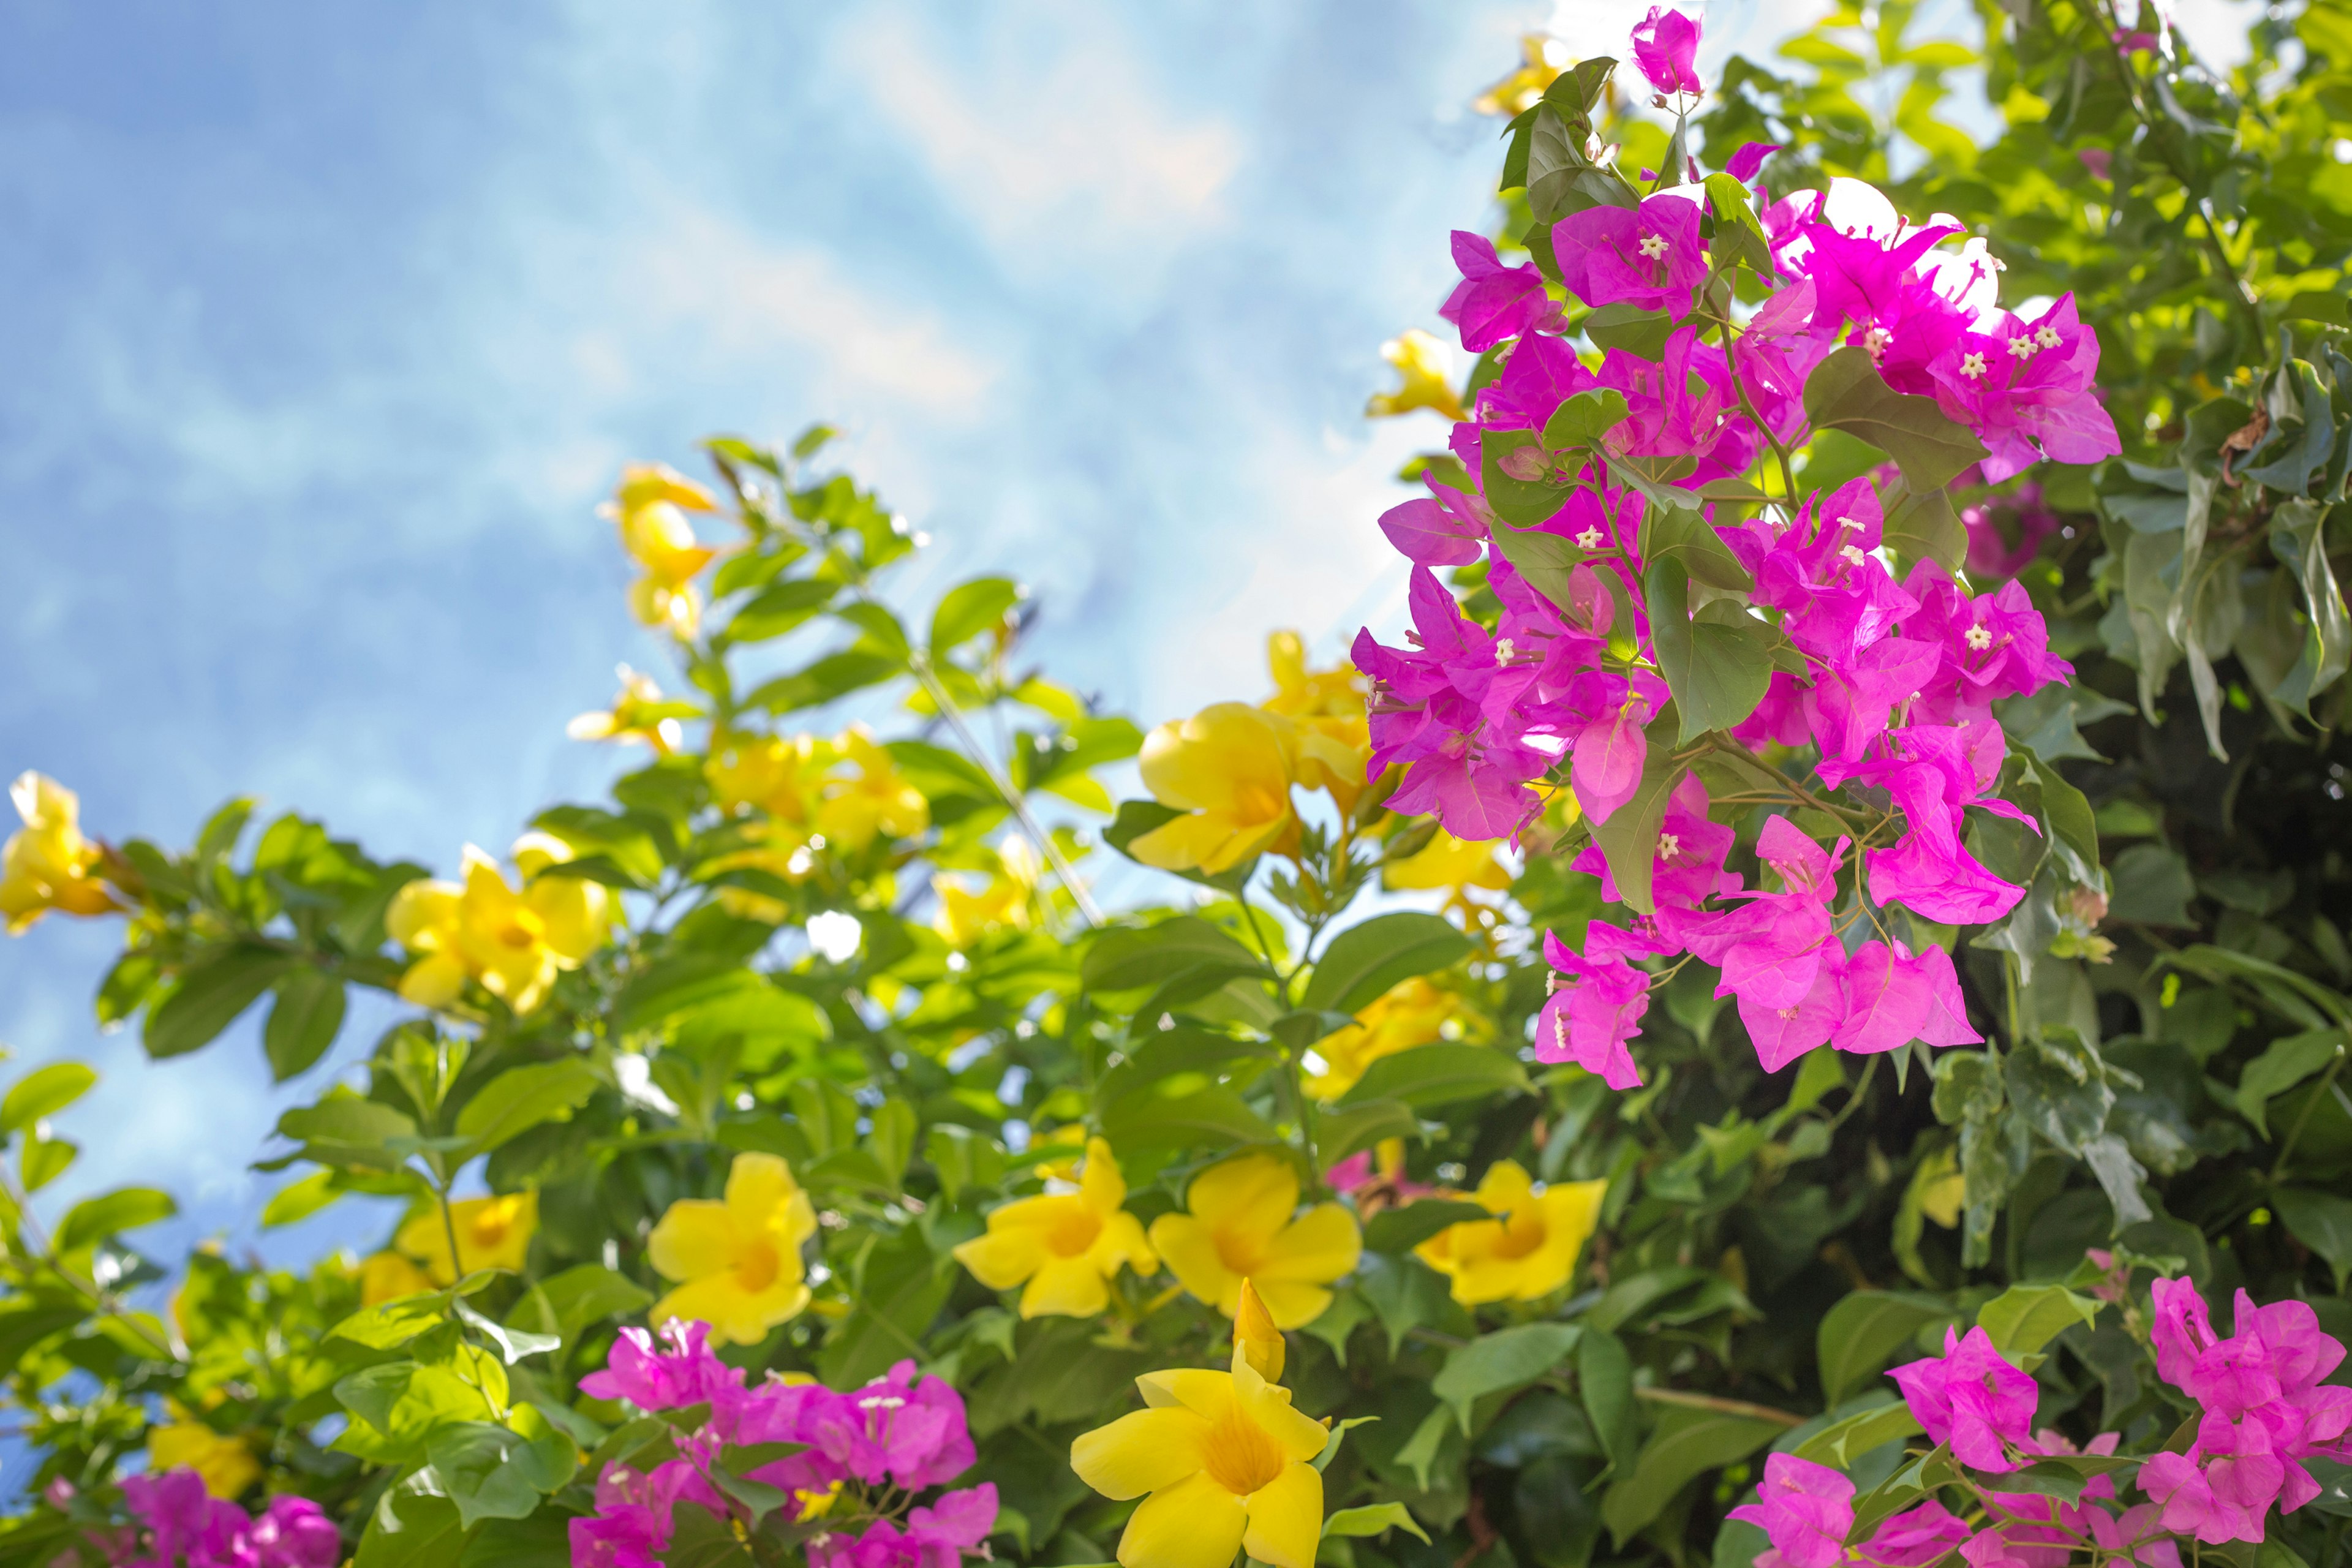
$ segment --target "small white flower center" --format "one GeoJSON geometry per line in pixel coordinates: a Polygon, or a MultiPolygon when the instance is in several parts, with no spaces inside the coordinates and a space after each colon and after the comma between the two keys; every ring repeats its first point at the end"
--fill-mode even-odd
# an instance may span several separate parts
{"type": "Polygon", "coordinates": [[[1581,548],[1588,551],[1595,550],[1600,547],[1601,537],[1601,531],[1596,527],[1589,527],[1575,536],[1575,542],[1581,548]]]}
{"type": "Polygon", "coordinates": [[[2016,359],[2022,360],[2031,358],[2036,353],[2036,339],[2029,337],[2020,337],[2008,341],[2008,350],[2016,359]]]}
{"type": "Polygon", "coordinates": [[[1971,626],[1964,632],[1965,640],[1970,648],[1981,651],[1992,646],[1993,637],[1989,629],[1981,626],[1971,626]]]}
{"type": "Polygon", "coordinates": [[[1866,560],[1865,552],[1855,545],[1846,545],[1840,548],[1838,553],[1853,564],[1858,566],[1866,560]]]}
{"type": "Polygon", "coordinates": [[[1842,531],[1862,531],[1865,525],[1855,519],[1842,516],[1835,521],[1842,531]]]}
{"type": "Polygon", "coordinates": [[[1891,342],[1891,332],[1887,328],[1874,326],[1864,334],[1863,346],[1874,362],[1879,360],[1885,353],[1891,342]]]}
{"type": "Polygon", "coordinates": [[[1656,853],[1660,859],[1673,859],[1681,852],[1678,836],[1670,832],[1662,832],[1658,838],[1656,853]]]}
{"type": "Polygon", "coordinates": [[[1515,656],[1515,648],[1512,640],[1508,638],[1501,638],[1496,642],[1495,651],[1499,663],[1509,663],[1515,656]]]}
{"type": "Polygon", "coordinates": [[[1972,379],[1981,378],[1987,372],[1986,356],[1980,353],[1970,353],[1964,356],[1959,369],[1963,376],[1972,379]]]}
{"type": "Polygon", "coordinates": [[[2053,348],[2059,346],[2061,340],[2059,332],[2053,327],[2044,323],[2034,332],[2034,341],[2041,348],[2053,348]]]}
{"type": "Polygon", "coordinates": [[[1659,260],[1664,258],[1668,249],[1668,243],[1662,235],[1645,235],[1640,242],[1639,247],[1643,256],[1647,259],[1659,260]]]}

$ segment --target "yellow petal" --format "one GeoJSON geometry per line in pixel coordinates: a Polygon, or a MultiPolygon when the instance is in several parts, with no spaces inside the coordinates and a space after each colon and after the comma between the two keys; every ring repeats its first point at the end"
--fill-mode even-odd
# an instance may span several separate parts
{"type": "Polygon", "coordinates": [[[1157,1273],[1160,1264],[1148,1241],[1139,1219],[1122,1210],[1109,1217],[1087,1258],[1106,1277],[1123,1263],[1140,1275],[1157,1273]]]}
{"type": "Polygon", "coordinates": [[[657,463],[634,463],[625,466],[615,497],[624,512],[655,502],[663,502],[694,510],[713,511],[718,504],[709,491],[667,465],[657,463]]]}
{"type": "Polygon", "coordinates": [[[1028,1279],[1045,1262],[1046,1253],[1044,1238],[1034,1227],[1022,1226],[1000,1228],[993,1215],[990,1215],[990,1233],[953,1247],[952,1256],[982,1284],[993,1290],[1010,1289],[1028,1279]]]}
{"type": "Polygon", "coordinates": [[[693,1279],[733,1269],[742,1246],[726,1204],[712,1200],[685,1199],[673,1203],[647,1238],[648,1257],[657,1273],[675,1281],[693,1279]]]}
{"type": "Polygon", "coordinates": [[[740,1231],[756,1234],[802,1193],[786,1161],[776,1155],[761,1152],[738,1153],[731,1163],[725,1190],[725,1205],[740,1231]]]}
{"type": "Polygon", "coordinates": [[[1193,1412],[1177,1406],[1135,1412],[1078,1437],[1073,1444],[1070,1465],[1086,1485],[1111,1499],[1121,1500],[1176,1485],[1201,1469],[1201,1447],[1209,1431],[1209,1423],[1193,1412]]]}
{"type": "Polygon", "coordinates": [[[1322,1286],[1289,1281],[1265,1279],[1256,1286],[1269,1315],[1277,1325],[1286,1330],[1304,1327],[1317,1320],[1331,1304],[1334,1293],[1322,1286]]]}
{"type": "Polygon", "coordinates": [[[1286,1348],[1280,1331],[1276,1327],[1250,1281],[1244,1279],[1235,1310],[1234,1332],[1235,1350],[1259,1375],[1269,1382],[1279,1381],[1286,1361],[1286,1348]]]}
{"type": "Polygon", "coordinates": [[[1121,1568],[1228,1568],[1243,1542],[1247,1521],[1243,1501],[1202,1472],[1149,1497],[1129,1519],[1117,1552],[1121,1568]]]}
{"type": "Polygon", "coordinates": [[[1019,1303],[1020,1315],[1026,1320],[1042,1316],[1094,1317],[1108,1307],[1108,1291],[1102,1274],[1083,1258],[1048,1258],[1031,1278],[1019,1303]]]}
{"type": "Polygon", "coordinates": [[[1226,1310],[1238,1299],[1240,1277],[1223,1263],[1213,1230],[1188,1214],[1169,1214],[1153,1220],[1148,1236],[1157,1255],[1187,1291],[1202,1300],[1226,1310]]]}
{"type": "Polygon", "coordinates": [[[746,1290],[730,1272],[693,1279],[677,1287],[655,1305],[650,1320],[656,1324],[674,1317],[709,1322],[715,1338],[740,1344],[757,1344],[774,1325],[787,1321],[806,1307],[811,1293],[804,1284],[781,1280],[763,1291],[746,1290]]]}
{"type": "Polygon", "coordinates": [[[1198,1175],[1186,1192],[1186,1207],[1200,1220],[1229,1235],[1265,1241],[1273,1238],[1289,1220],[1298,1200],[1298,1177],[1290,1161],[1271,1154],[1251,1153],[1221,1163],[1198,1175]]]}
{"type": "Polygon", "coordinates": [[[1262,1282],[1293,1282],[1325,1283],[1343,1276],[1356,1266],[1361,1252],[1360,1232],[1352,1213],[1339,1204],[1327,1202],[1311,1209],[1275,1237],[1254,1274],[1262,1282]]]}
{"type": "Polygon", "coordinates": [[[446,944],[446,930],[454,924],[463,889],[457,883],[437,879],[415,879],[400,887],[384,914],[387,935],[412,952],[436,951],[446,944]]]}
{"type": "Polygon", "coordinates": [[[1508,1214],[1531,1203],[1532,1183],[1526,1171],[1515,1162],[1506,1159],[1497,1161],[1488,1168],[1476,1191],[1475,1200],[1491,1213],[1508,1214]]]}
{"type": "Polygon", "coordinates": [[[1080,1195],[1088,1206],[1106,1216],[1120,1209],[1126,1195],[1126,1184],[1108,1142],[1098,1136],[1087,1142],[1085,1169],[1080,1177],[1080,1195]]]}
{"type": "Polygon", "coordinates": [[[1246,1530],[1242,1545],[1250,1557],[1273,1568],[1313,1568],[1323,1521],[1322,1475],[1309,1464],[1295,1460],[1286,1465],[1275,1480],[1251,1496],[1246,1504],[1246,1530]]]}
{"type": "Polygon", "coordinates": [[[468,975],[463,963],[456,955],[435,952],[418,960],[404,973],[397,991],[402,999],[414,1005],[433,1009],[445,1008],[456,1001],[462,993],[468,975]]]}
{"type": "Polygon", "coordinates": [[[1154,1408],[1183,1407],[1213,1425],[1227,1417],[1234,1400],[1234,1374],[1200,1368],[1172,1368],[1140,1374],[1135,1382],[1148,1406],[1154,1408]]]}

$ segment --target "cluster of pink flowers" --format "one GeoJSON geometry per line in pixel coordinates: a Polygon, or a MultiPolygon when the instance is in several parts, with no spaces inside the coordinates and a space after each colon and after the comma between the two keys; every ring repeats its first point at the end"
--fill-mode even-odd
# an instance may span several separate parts
{"type": "Polygon", "coordinates": [[[2155,1283],[2153,1339],[2159,1376],[2203,1406],[2194,1442],[2185,1453],[2151,1456],[2140,1471],[2140,1489],[2162,1507],[2164,1526],[2209,1542],[2262,1540],[2262,1520],[2273,1502],[2289,1512],[2317,1496],[2320,1489],[2303,1461],[2315,1457],[2352,1464],[2352,1389],[2321,1383],[2346,1357],[2345,1346],[2321,1331],[2312,1307],[2293,1300],[2258,1308],[2242,1289],[2235,1296],[2235,1334],[2217,1340],[2202,1296],[2184,1279],[2155,1283]]]}
{"type": "Polygon", "coordinates": [[[924,1506],[905,1507],[915,1497],[950,1481],[971,1466],[975,1454],[961,1397],[938,1377],[919,1378],[910,1361],[859,1389],[839,1392],[815,1383],[771,1378],[752,1387],[707,1349],[705,1325],[671,1321],[657,1338],[639,1329],[624,1330],[605,1370],[582,1381],[583,1391],[652,1412],[707,1405],[710,1414],[699,1429],[678,1439],[679,1455],[644,1473],[612,1465],[596,1481],[597,1511],[570,1524],[573,1563],[583,1568],[657,1568],[675,1530],[674,1510],[687,1503],[725,1517],[730,1507],[711,1478],[728,1447],[780,1443],[803,1444],[802,1450],[745,1472],[744,1479],[781,1489],[792,1500],[779,1512],[791,1522],[824,1521],[804,1546],[812,1568],[953,1568],[966,1554],[986,1555],[982,1544],[996,1522],[997,1497],[992,1483],[940,1494],[924,1506]]]}
{"type": "Polygon", "coordinates": [[[257,1516],[231,1501],[211,1496],[195,1469],[183,1468],[162,1473],[131,1477],[123,1484],[124,1500],[136,1523],[99,1544],[110,1568],[334,1568],[345,1556],[341,1536],[333,1522],[310,1500],[283,1494],[271,1498],[257,1516]]]}
{"type": "MultiPolygon", "coordinates": [[[[1711,265],[1701,229],[1704,186],[1682,185],[1563,216],[1549,237],[1566,290],[1589,308],[1627,304],[1674,319],[1658,363],[1612,346],[1591,366],[1564,340],[1565,316],[1534,264],[1506,268],[1486,239],[1457,232],[1453,244],[1465,279],[1442,309],[1467,350],[1507,353],[1451,440],[1471,488],[1443,481],[1381,519],[1389,539],[1412,560],[1410,647],[1391,647],[1360,632],[1352,658],[1372,682],[1371,769],[1403,768],[1391,807],[1434,814],[1457,837],[1486,840],[1517,834],[1539,807],[1534,782],[1564,769],[1584,817],[1603,826],[1639,792],[1649,746],[1643,731],[1668,701],[1645,605],[1642,525],[1653,500],[1614,477],[1608,459],[1671,460],[1690,504],[1754,581],[1748,603],[1788,637],[1805,673],[1775,672],[1760,706],[1730,733],[1742,745],[1811,748],[1820,785],[1884,791],[1900,812],[1890,843],[1863,845],[1854,869],[1874,900],[1946,925],[1998,920],[2023,895],[1975,859],[1961,838],[1970,808],[2032,820],[1991,792],[2008,751],[1990,705],[2070,676],[2021,586],[1979,595],[1929,560],[1898,582],[1884,562],[1882,497],[1867,478],[1794,501],[1755,521],[1717,524],[1700,487],[1748,475],[1767,454],[1810,439],[1806,379],[1841,344],[1863,349],[1894,391],[1928,396],[1986,445],[1981,478],[1998,482],[2042,458],[2086,462],[2119,449],[2092,383],[2100,351],[2067,297],[2024,316],[1994,305],[1997,264],[1947,219],[1911,226],[1871,186],[1843,179],[1762,205],[1760,222],[1777,277],[1771,296],[1738,327],[1691,312],[1711,265]],[[1480,476],[1490,435],[1541,430],[1567,400],[1597,388],[1622,397],[1628,415],[1601,437],[1559,509],[1533,528],[1573,547],[1575,564],[1549,597],[1511,566],[1480,476]],[[1432,569],[1478,561],[1502,608],[1494,631],[1468,618],[1432,569]]],[[[1780,889],[1748,889],[1724,865],[1735,836],[1710,822],[1706,788],[1688,775],[1675,788],[1654,847],[1654,912],[1627,928],[1595,923],[1582,953],[1551,942],[1556,989],[1535,1041],[1544,1060],[1575,1060],[1622,1089],[1641,1081],[1626,1047],[1648,1003],[1643,958],[1687,952],[1717,965],[1769,1068],[1825,1043],[1853,1052],[1974,1042],[1948,953],[1882,936],[1848,953],[1829,913],[1852,842],[1825,846],[1776,817],[1756,848],[1780,889]]],[[[1696,24],[1664,12],[1637,34],[1637,58],[1662,97],[1695,93],[1696,24]]],[[[1511,477],[1560,479],[1554,456],[1519,447],[1511,477]]],[[[1730,161],[1735,179],[1752,180],[1769,148],[1751,145],[1730,161]]],[[[1608,876],[1598,848],[1577,864],[1608,876]]]]}
{"type": "MultiPolygon", "coordinates": [[[[1955,1551],[1973,1568],[2063,1568],[2084,1546],[2152,1568],[2180,1568],[2179,1541],[2261,1542],[2271,1507],[2290,1513],[2320,1493],[2304,1460],[2352,1460],[2352,1390],[2321,1384],[2347,1354],[2300,1300],[2257,1307],[2242,1289],[2236,1294],[2236,1334],[2226,1340],[2213,1335],[2203,1298],[2189,1279],[2155,1281],[2153,1342],[2159,1375],[2201,1407],[2195,1440],[2185,1453],[2160,1451],[2138,1462],[2136,1487],[2150,1500],[2122,1508],[2116,1489],[2125,1471],[2089,1477],[2074,1502],[1969,1482],[1982,1516],[1973,1526],[1932,1499],[1888,1520],[1864,1541],[1853,1544],[1854,1484],[1833,1468],[1782,1453],[1769,1457],[1757,1499],[1729,1515],[1762,1528],[1772,1544],[1759,1568],[1913,1568],[1955,1551]]],[[[2047,1456],[2114,1456],[2119,1435],[2105,1432],[2079,1451],[2057,1432],[2032,1430],[2039,1387],[1975,1328],[1965,1338],[1947,1330],[1945,1354],[1897,1368],[1891,1373],[1928,1438],[1979,1476],[2007,1475],[2047,1456]]]]}

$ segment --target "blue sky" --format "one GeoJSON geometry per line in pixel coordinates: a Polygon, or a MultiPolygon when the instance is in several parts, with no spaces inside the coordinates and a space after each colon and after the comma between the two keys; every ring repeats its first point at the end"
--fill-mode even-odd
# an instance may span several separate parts
{"type": "MultiPolygon", "coordinates": [[[[723,429],[779,440],[820,416],[845,426],[844,456],[937,542],[907,584],[919,601],[974,570],[1010,570],[1033,584],[1045,609],[1037,647],[1061,675],[1148,723],[1261,687],[1264,633],[1296,626],[1328,658],[1363,621],[1393,616],[1404,574],[1371,522],[1398,495],[1387,476],[1438,429],[1363,422],[1382,339],[1433,318],[1450,281],[1446,231],[1484,222],[1498,148],[1466,100],[1515,62],[1518,33],[1549,23],[1581,51],[1617,49],[1638,7],[1496,1],[766,5],[745,0],[344,5],[7,0],[0,22],[0,536],[8,563],[0,772],[36,766],[79,789],[92,832],[183,843],[222,797],[253,792],[395,855],[450,868],[466,840],[503,847],[540,805],[595,795],[614,759],[562,738],[564,719],[609,698],[616,661],[661,666],[621,607],[626,570],[594,504],[630,458],[691,463],[696,437],[723,429]]],[[[173,1187],[189,1212],[178,1239],[232,1228],[279,1179],[247,1172],[278,1109],[315,1094],[386,1015],[356,1012],[331,1064],[272,1091],[249,1025],[195,1058],[149,1068],[129,1037],[99,1037],[87,1005],[118,929],[55,920],[0,949],[0,1035],[25,1062],[83,1056],[108,1081],[59,1127],[90,1147],[58,1194],[136,1178],[173,1187]]],[[[1713,8],[1702,65],[1790,29],[1811,9],[1752,1],[1713,8]]],[[[350,1237],[331,1214],[270,1245],[298,1254],[350,1237]]]]}

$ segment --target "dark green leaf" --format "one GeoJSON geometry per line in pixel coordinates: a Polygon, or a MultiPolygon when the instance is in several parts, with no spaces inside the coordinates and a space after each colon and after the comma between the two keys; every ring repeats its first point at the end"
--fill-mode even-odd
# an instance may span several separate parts
{"type": "Polygon", "coordinates": [[[257,944],[232,943],[215,950],[188,969],[168,993],[150,1007],[142,1038],[149,1057],[160,1059],[184,1054],[208,1044],[277,981],[294,963],[290,954],[257,944]]]}
{"type": "Polygon", "coordinates": [[[1634,1461],[1630,1474],[1613,1483],[1602,1499],[1601,1514],[1620,1546],[1654,1519],[1686,1483],[1702,1474],[1748,1458],[1787,1429],[1782,1424],[1710,1411],[1669,1407],[1634,1461]]]}
{"type": "Polygon", "coordinates": [[[1817,1332],[1820,1373],[1825,1404],[1835,1406],[1885,1364],[1895,1352],[1911,1342],[1921,1328],[1953,1318],[1953,1309],[1934,1298],[1902,1292],[1855,1290],[1840,1299],[1822,1319],[1817,1332]]]}
{"type": "Polygon", "coordinates": [[[1451,1350],[1431,1387],[1454,1411],[1465,1436],[1471,1431],[1471,1407],[1478,1398],[1533,1383],[1559,1366],[1577,1346],[1583,1331],[1578,1326],[1554,1322],[1534,1322],[1501,1329],[1451,1350]]]}
{"type": "Polygon", "coordinates": [[[1363,1225],[1363,1246],[1370,1250],[1394,1255],[1402,1255],[1453,1225],[1486,1221],[1495,1217],[1476,1203],[1443,1199],[1426,1199],[1382,1210],[1363,1225]]]}
{"type": "Polygon", "coordinates": [[[1943,414],[1931,397],[1895,392],[1884,380],[1864,348],[1850,345],[1835,350],[1818,365],[1808,379],[1802,396],[1807,416],[1817,428],[1842,430],[1880,448],[1897,462],[1910,489],[1916,492],[1938,491],[1965,468],[1987,456],[1985,447],[1964,427],[1943,414]]]}
{"type": "Polygon", "coordinates": [[[1410,1048],[1375,1060],[1339,1102],[1345,1108],[1381,1100],[1394,1100],[1418,1110],[1507,1091],[1523,1091],[1528,1087],[1525,1070],[1517,1058],[1487,1046],[1438,1042],[1410,1048]]]}
{"type": "Polygon", "coordinates": [[[322,970],[306,965],[291,970],[281,979],[264,1031],[265,1048],[276,1079],[282,1082],[314,1065],[331,1046],[343,1020],[346,1005],[345,983],[322,970]]]}
{"type": "Polygon", "coordinates": [[[2347,1279],[2352,1279],[2352,1201],[2335,1194],[2299,1188],[2285,1188],[2275,1193],[2271,1205],[2289,1231],[2326,1262],[2334,1275],[2338,1294],[2344,1293],[2347,1279]]]}
{"type": "Polygon", "coordinates": [[[1302,1008],[1356,1014],[1400,982],[1449,966],[1471,952],[1471,942],[1456,926],[1440,916],[1416,911],[1393,911],[1357,924],[1334,936],[1317,963],[1300,1002],[1302,1008]]]}

